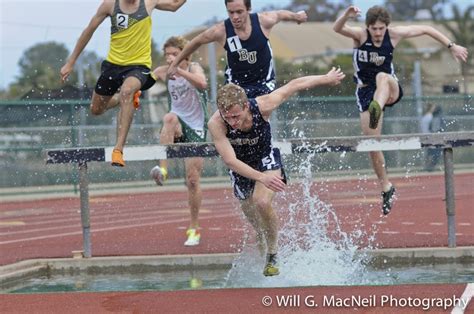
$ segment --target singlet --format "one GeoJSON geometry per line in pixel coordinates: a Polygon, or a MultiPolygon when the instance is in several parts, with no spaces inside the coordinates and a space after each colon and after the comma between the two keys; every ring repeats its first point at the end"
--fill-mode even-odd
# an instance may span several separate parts
{"type": "Polygon", "coordinates": [[[384,36],[382,43],[380,47],[375,46],[371,38],[369,31],[367,29],[367,39],[359,48],[354,48],[353,55],[353,63],[355,71],[354,78],[355,83],[362,84],[375,85],[376,79],[376,75],[380,72],[389,73],[395,77],[395,71],[392,63],[394,47],[392,45],[388,29],[384,36]]]}
{"type": "Polygon", "coordinates": [[[271,153],[272,146],[271,139],[271,130],[270,123],[264,119],[258,107],[257,101],[253,98],[249,99],[249,108],[252,114],[252,127],[250,131],[246,132],[236,129],[232,129],[226,121],[227,132],[226,136],[228,139],[235,152],[237,159],[248,164],[253,164],[260,161],[271,153]]]}
{"type": "Polygon", "coordinates": [[[151,57],[151,37],[152,21],[146,10],[145,0],[140,0],[139,7],[137,11],[131,14],[123,13],[120,8],[120,0],[115,0],[114,10],[111,19],[111,39],[109,52],[106,60],[114,64],[123,66],[130,65],[144,65],[150,68],[152,64],[151,57]]]}
{"type": "Polygon", "coordinates": [[[204,130],[207,119],[207,107],[205,92],[199,90],[183,77],[177,77],[173,80],[168,80],[167,85],[169,97],[170,112],[174,113],[191,128],[197,130],[204,130]]]}
{"type": "Polygon", "coordinates": [[[260,25],[257,12],[249,15],[251,20],[252,30],[250,37],[246,40],[241,40],[236,34],[229,18],[224,21],[226,32],[226,42],[224,46],[227,53],[227,64],[225,73],[226,83],[234,83],[240,86],[257,85],[262,85],[268,82],[275,80],[275,75],[272,51],[268,38],[264,34],[260,25]]]}

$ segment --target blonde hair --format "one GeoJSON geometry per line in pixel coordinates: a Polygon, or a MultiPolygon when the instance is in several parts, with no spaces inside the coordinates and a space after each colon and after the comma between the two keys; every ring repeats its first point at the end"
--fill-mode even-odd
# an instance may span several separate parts
{"type": "MultiPolygon", "coordinates": [[[[182,51],[188,42],[189,41],[185,38],[181,36],[174,36],[169,38],[168,38],[164,45],[163,46],[163,52],[165,52],[165,49],[169,47],[172,47],[180,49],[182,51]]],[[[186,60],[190,60],[191,59],[191,55],[187,57],[186,60]]]]}
{"type": "Polygon", "coordinates": [[[232,106],[237,105],[241,106],[243,108],[248,101],[248,99],[244,89],[236,84],[230,83],[225,85],[218,90],[217,99],[217,106],[220,111],[225,111],[229,110],[232,106]]]}

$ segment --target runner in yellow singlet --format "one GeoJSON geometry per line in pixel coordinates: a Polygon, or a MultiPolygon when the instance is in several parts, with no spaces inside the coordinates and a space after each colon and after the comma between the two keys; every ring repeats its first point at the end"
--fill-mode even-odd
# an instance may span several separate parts
{"type": "Polygon", "coordinates": [[[150,70],[151,66],[151,33],[152,25],[151,14],[154,9],[169,11],[177,11],[187,0],[104,0],[91,20],[80,36],[72,53],[60,71],[61,78],[64,82],[72,71],[75,63],[99,25],[109,16],[111,20],[111,38],[109,52],[101,67],[101,73],[92,96],[91,107],[92,114],[99,115],[120,104],[117,121],[117,139],[112,155],[112,166],[125,166],[123,155],[123,149],[132,120],[134,107],[138,107],[141,90],[145,90],[151,87],[155,82],[150,70]]]}

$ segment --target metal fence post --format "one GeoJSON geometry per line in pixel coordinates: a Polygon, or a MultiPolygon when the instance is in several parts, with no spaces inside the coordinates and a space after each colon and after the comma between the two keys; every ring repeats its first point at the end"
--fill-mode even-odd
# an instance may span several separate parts
{"type": "Polygon", "coordinates": [[[456,236],[455,213],[455,200],[454,185],[453,162],[453,148],[444,148],[443,153],[444,157],[445,179],[445,190],[446,208],[448,227],[448,247],[452,248],[456,247],[456,236]]]}
{"type": "Polygon", "coordinates": [[[90,228],[90,222],[89,199],[88,182],[87,166],[87,162],[79,162],[79,180],[80,196],[81,218],[81,223],[83,231],[83,241],[84,257],[89,258],[91,257],[91,251],[90,228]]]}

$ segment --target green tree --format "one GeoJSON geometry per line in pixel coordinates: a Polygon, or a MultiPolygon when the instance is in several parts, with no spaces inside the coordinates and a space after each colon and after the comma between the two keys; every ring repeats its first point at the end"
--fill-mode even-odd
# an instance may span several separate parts
{"type": "Polygon", "coordinates": [[[293,0],[291,4],[285,8],[292,11],[305,10],[308,16],[308,21],[318,22],[327,21],[332,22],[337,19],[341,11],[342,11],[352,4],[352,0],[341,0],[337,1],[319,0],[293,0]]]}
{"type": "Polygon", "coordinates": [[[46,42],[37,44],[26,50],[19,61],[20,75],[14,84],[18,85],[21,88],[30,88],[49,89],[60,87],[59,72],[69,53],[64,44],[53,42],[46,42]]]}
{"type": "Polygon", "coordinates": [[[415,20],[418,12],[422,10],[426,10],[428,12],[436,12],[437,15],[442,12],[444,5],[451,0],[412,0],[408,1],[392,0],[386,0],[384,5],[391,14],[393,19],[403,21],[407,20],[411,21],[415,20]]]}
{"type": "MultiPolygon", "coordinates": [[[[452,15],[452,19],[447,19],[443,12],[432,11],[432,17],[434,21],[443,25],[451,34],[453,41],[468,48],[471,54],[474,48],[474,5],[468,6],[463,12],[457,4],[452,4],[451,7],[452,15]]],[[[463,81],[464,87],[464,92],[468,95],[468,86],[467,82],[472,75],[474,75],[474,68],[473,59],[470,55],[466,63],[461,62],[461,72],[464,79],[463,81]]]]}

